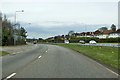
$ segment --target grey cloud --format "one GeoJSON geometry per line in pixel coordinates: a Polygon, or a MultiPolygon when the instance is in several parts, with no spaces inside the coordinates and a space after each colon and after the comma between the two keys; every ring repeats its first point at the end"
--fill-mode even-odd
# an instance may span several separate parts
{"type": "Polygon", "coordinates": [[[6,17],[8,18],[15,17],[15,14],[9,13],[8,13],[4,15],[8,16],[6,17]]]}
{"type": "MultiPolygon", "coordinates": [[[[34,34],[31,35],[29,35],[29,33],[32,34],[30,33],[35,33],[36,36],[37,33],[39,39],[39,37],[46,38],[47,38],[51,36],[62,35],[63,33],[63,35],[67,34],[70,30],[74,30],[76,32],[81,32],[94,31],[103,26],[103,25],[82,25],[78,24],[80,25],[77,24],[76,25],[64,26],[59,27],[61,26],[58,27],[54,27],[48,28],[41,26],[37,26],[27,27],[26,30],[27,30],[29,37],[32,37],[34,34]]],[[[104,23],[104,27],[105,26],[109,28],[111,26],[109,25],[105,25],[104,23]]]]}

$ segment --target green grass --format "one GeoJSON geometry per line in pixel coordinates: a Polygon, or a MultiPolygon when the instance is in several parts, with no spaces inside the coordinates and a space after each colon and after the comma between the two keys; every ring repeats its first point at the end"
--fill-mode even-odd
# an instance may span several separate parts
{"type": "Polygon", "coordinates": [[[2,56],[10,53],[4,51],[0,51],[0,56],[2,56]]]}
{"type": "Polygon", "coordinates": [[[65,47],[72,49],[76,51],[78,51],[91,57],[98,60],[99,61],[109,65],[118,69],[119,68],[120,70],[120,67],[118,67],[118,48],[113,47],[115,48],[109,47],[104,47],[100,48],[102,47],[92,46],[94,47],[86,46],[75,45],[61,44],[55,44],[57,45],[65,47]]]}

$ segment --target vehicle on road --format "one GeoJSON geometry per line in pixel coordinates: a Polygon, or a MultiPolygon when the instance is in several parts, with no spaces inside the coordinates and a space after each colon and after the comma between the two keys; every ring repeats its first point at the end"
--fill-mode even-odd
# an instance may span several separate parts
{"type": "Polygon", "coordinates": [[[65,44],[69,44],[69,40],[65,40],[64,42],[65,44]]]}
{"type": "Polygon", "coordinates": [[[96,44],[96,41],[92,40],[88,42],[91,44],[96,44]]]}
{"type": "Polygon", "coordinates": [[[37,44],[37,41],[33,41],[33,44],[37,44]]]}
{"type": "Polygon", "coordinates": [[[83,40],[78,41],[82,44],[85,44],[85,41],[83,40]]]}

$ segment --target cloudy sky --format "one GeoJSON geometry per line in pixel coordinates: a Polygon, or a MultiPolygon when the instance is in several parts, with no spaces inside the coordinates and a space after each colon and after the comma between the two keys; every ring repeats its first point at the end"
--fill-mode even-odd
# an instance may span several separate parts
{"type": "Polygon", "coordinates": [[[28,38],[38,38],[40,37],[45,39],[46,38],[51,37],[57,35],[67,34],[69,31],[70,30],[74,30],[75,32],[79,32],[94,31],[99,28],[103,26],[110,28],[111,24],[113,24],[117,25],[118,23],[118,1],[120,0],[2,0],[0,3],[0,8],[3,14],[6,14],[8,19],[14,22],[15,15],[15,11],[25,10],[23,11],[25,12],[17,12],[16,17],[17,15],[17,22],[18,22],[27,30],[28,34],[28,38]],[[29,24],[30,23],[32,24],[29,24]]]}

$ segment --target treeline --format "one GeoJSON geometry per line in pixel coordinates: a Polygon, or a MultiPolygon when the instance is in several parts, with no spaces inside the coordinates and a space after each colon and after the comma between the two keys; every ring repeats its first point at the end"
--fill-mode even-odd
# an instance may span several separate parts
{"type": "Polygon", "coordinates": [[[27,33],[25,29],[22,27],[21,27],[19,23],[15,24],[11,23],[11,21],[7,19],[6,15],[5,14],[3,18],[2,19],[2,14],[0,15],[0,19],[2,22],[2,29],[1,27],[2,31],[2,44],[0,45],[4,46],[13,45],[18,45],[25,44],[24,38],[25,40],[26,37],[26,33],[27,33]]]}

